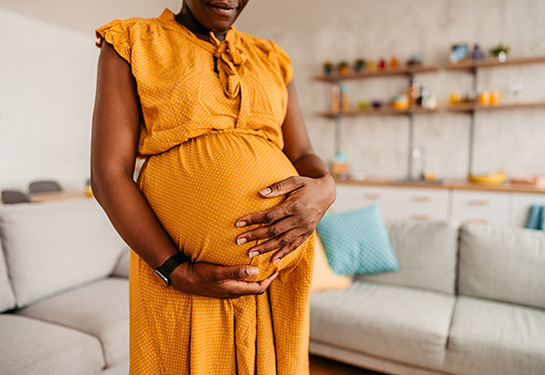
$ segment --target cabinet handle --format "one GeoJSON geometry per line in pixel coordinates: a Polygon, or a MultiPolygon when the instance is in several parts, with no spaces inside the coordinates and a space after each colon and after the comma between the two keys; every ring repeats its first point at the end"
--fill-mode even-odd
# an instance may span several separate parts
{"type": "Polygon", "coordinates": [[[429,196],[412,196],[412,201],[417,202],[431,202],[432,198],[429,196]]]}
{"type": "Polygon", "coordinates": [[[426,221],[430,220],[430,216],[428,215],[424,215],[414,214],[416,215],[411,215],[411,219],[413,220],[426,221]]]}
{"type": "Polygon", "coordinates": [[[379,200],[380,198],[380,194],[372,193],[363,194],[365,199],[374,200],[379,200]]]}
{"type": "Polygon", "coordinates": [[[487,219],[477,218],[470,218],[466,220],[469,222],[484,224],[488,224],[489,221],[487,219]]]}
{"type": "Polygon", "coordinates": [[[468,201],[469,205],[478,206],[486,206],[490,205],[490,201],[489,200],[481,199],[474,199],[468,201]]]}

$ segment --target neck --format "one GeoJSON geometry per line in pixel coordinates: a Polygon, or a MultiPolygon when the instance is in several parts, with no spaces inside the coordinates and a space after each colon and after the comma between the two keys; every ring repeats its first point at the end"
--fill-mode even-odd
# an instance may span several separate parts
{"type": "MultiPolygon", "coordinates": [[[[175,15],[175,20],[184,26],[192,32],[199,38],[206,41],[211,42],[210,37],[210,30],[203,26],[194,16],[189,8],[184,1],[181,11],[175,15]]],[[[221,42],[223,42],[225,38],[226,32],[214,32],[215,37],[221,42]]]]}

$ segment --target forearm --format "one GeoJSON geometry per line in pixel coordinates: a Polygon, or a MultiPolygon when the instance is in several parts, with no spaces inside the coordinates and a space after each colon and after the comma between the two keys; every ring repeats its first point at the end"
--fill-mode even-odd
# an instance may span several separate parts
{"type": "Polygon", "coordinates": [[[134,181],[128,174],[121,171],[110,171],[108,172],[96,172],[92,174],[92,184],[93,194],[108,216],[112,224],[123,239],[137,254],[153,268],[160,266],[167,259],[178,251],[176,246],[156,217],[143,194],[134,181]]]}

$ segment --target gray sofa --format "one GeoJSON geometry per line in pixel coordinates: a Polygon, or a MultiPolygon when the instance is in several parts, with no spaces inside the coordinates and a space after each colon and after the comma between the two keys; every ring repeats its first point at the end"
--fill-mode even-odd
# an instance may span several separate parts
{"type": "Polygon", "coordinates": [[[34,204],[0,205],[0,312],[0,375],[91,375],[98,374],[119,375],[128,373],[129,318],[128,313],[128,248],[112,227],[103,211],[94,199],[80,199],[68,201],[34,204]]]}
{"type": "MultiPolygon", "coordinates": [[[[311,334],[310,351],[315,354],[391,374],[446,374],[481,375],[545,374],[545,233],[530,230],[472,225],[458,226],[452,223],[389,222],[388,229],[402,269],[397,273],[358,277],[349,289],[312,293],[311,298],[311,334]]],[[[0,205],[0,324],[0,375],[119,375],[128,373],[128,248],[114,230],[99,205],[92,198],[36,204],[0,205]]]]}
{"type": "Polygon", "coordinates": [[[387,227],[400,264],[400,272],[356,277],[349,289],[317,292],[311,295],[310,352],[314,354],[389,374],[526,375],[545,375],[545,232],[524,229],[468,224],[458,227],[455,223],[433,222],[388,222],[387,227]]]}

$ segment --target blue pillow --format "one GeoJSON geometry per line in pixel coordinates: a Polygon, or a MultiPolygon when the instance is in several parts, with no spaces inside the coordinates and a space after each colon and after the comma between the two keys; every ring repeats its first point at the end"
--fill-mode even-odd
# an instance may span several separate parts
{"type": "Polygon", "coordinates": [[[326,213],[318,225],[317,229],[324,245],[329,263],[335,273],[345,275],[376,273],[387,272],[394,272],[399,270],[399,264],[391,244],[390,238],[377,204],[375,204],[364,208],[340,213],[326,213]]]}

